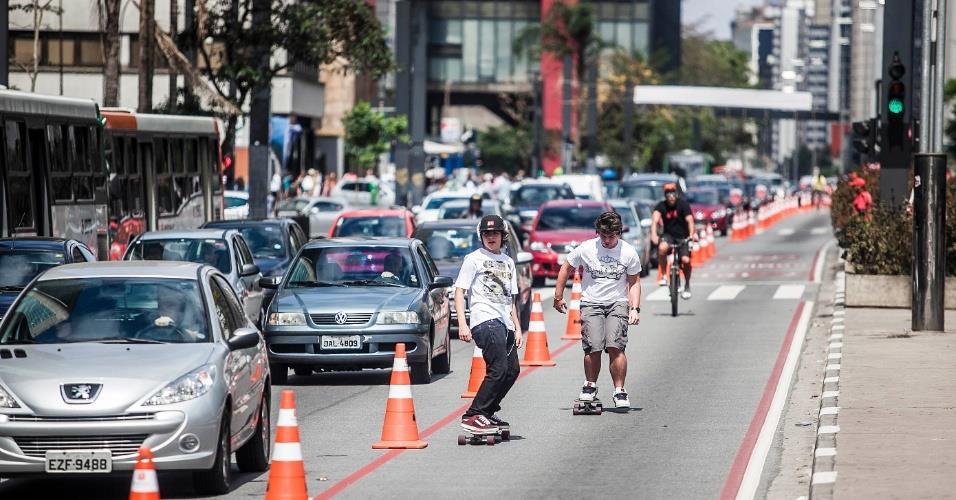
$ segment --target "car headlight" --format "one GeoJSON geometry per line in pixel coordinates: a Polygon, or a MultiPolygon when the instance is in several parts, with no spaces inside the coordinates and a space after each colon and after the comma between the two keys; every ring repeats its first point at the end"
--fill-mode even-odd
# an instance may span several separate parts
{"type": "Polygon", "coordinates": [[[20,406],[17,402],[7,391],[0,387],[0,408],[19,408],[20,406]]]}
{"type": "Polygon", "coordinates": [[[699,220],[704,218],[704,213],[699,211],[695,213],[695,219],[697,219],[699,220]]]}
{"type": "Polygon", "coordinates": [[[164,405],[173,404],[198,398],[208,392],[215,382],[217,368],[213,365],[205,365],[177,379],[156,393],[145,402],[143,406],[164,405]]]}
{"type": "Polygon", "coordinates": [[[714,219],[720,219],[726,216],[726,210],[722,209],[720,209],[715,211],[711,214],[711,218],[714,219]]]}
{"type": "Polygon", "coordinates": [[[533,251],[544,252],[550,251],[551,247],[549,243],[540,242],[536,241],[532,241],[529,248],[533,251]]]}
{"type": "Polygon", "coordinates": [[[279,313],[270,313],[268,317],[267,324],[271,326],[301,326],[306,325],[305,315],[301,312],[279,313]]]}
{"type": "Polygon", "coordinates": [[[390,312],[379,312],[377,322],[379,324],[415,324],[419,323],[419,317],[416,311],[392,311],[390,312]]]}

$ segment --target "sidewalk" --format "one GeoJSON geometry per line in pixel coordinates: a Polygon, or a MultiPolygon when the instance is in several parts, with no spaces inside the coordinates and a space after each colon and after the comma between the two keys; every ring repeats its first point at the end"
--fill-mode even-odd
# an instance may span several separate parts
{"type": "Polygon", "coordinates": [[[855,499],[860,498],[956,498],[956,311],[946,311],[946,333],[914,333],[910,331],[911,311],[900,309],[846,308],[839,373],[838,428],[834,436],[836,452],[834,458],[835,482],[828,485],[813,485],[813,498],[855,499]]]}

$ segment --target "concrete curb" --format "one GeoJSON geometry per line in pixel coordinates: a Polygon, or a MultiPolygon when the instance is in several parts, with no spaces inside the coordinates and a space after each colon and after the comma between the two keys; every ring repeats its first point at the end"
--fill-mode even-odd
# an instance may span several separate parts
{"type": "MultiPolygon", "coordinates": [[[[839,408],[839,386],[840,366],[842,358],[844,323],[846,303],[846,275],[843,270],[838,270],[836,275],[832,317],[830,329],[828,353],[822,384],[817,432],[813,455],[813,460],[810,490],[810,499],[819,498],[828,499],[833,498],[837,476],[836,463],[839,408]]],[[[837,269],[842,269],[843,263],[842,258],[837,269]]]]}

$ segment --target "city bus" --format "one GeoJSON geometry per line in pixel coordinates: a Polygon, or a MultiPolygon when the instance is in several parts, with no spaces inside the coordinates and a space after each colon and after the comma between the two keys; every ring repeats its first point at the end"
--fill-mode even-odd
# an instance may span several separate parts
{"type": "Polygon", "coordinates": [[[697,176],[702,175],[710,174],[713,161],[713,157],[708,154],[690,149],[683,150],[666,154],[664,160],[664,172],[673,173],[685,179],[691,179],[697,176]]]}
{"type": "Polygon", "coordinates": [[[0,236],[51,236],[75,239],[85,244],[101,259],[105,259],[108,249],[107,173],[103,158],[102,129],[98,107],[94,100],[48,96],[9,90],[0,90],[0,142],[3,146],[3,153],[0,157],[0,236]]]}
{"type": "Polygon", "coordinates": [[[101,111],[105,121],[107,135],[105,155],[109,168],[109,219],[111,238],[110,259],[119,259],[132,239],[145,231],[175,229],[194,229],[206,222],[222,219],[223,188],[220,166],[220,131],[218,122],[214,117],[145,114],[123,109],[105,108],[101,111]]]}

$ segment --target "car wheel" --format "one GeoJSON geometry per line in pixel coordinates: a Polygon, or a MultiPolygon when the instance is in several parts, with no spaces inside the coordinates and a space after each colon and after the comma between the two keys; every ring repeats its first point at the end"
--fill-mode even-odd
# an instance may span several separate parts
{"type": "Polygon", "coordinates": [[[302,377],[310,376],[313,372],[312,368],[308,367],[295,367],[294,370],[295,375],[302,377]]]}
{"type": "Polygon", "coordinates": [[[444,345],[446,346],[445,352],[433,360],[433,372],[439,374],[448,374],[451,370],[451,350],[450,337],[446,336],[444,345]]]}
{"type": "Polygon", "coordinates": [[[271,381],[273,385],[283,385],[287,384],[288,380],[288,366],[281,364],[270,364],[270,369],[271,381]]]}
{"type": "Polygon", "coordinates": [[[528,332],[530,325],[530,317],[532,305],[529,299],[522,308],[519,319],[521,324],[519,325],[523,332],[528,332]]]}
{"type": "Polygon", "coordinates": [[[230,486],[231,460],[230,433],[229,416],[232,412],[225,408],[221,424],[216,456],[212,469],[193,472],[193,479],[194,487],[199,494],[206,495],[221,495],[229,492],[230,486]]]}
{"type": "Polygon", "coordinates": [[[428,344],[426,351],[428,353],[424,362],[410,364],[410,376],[412,384],[429,384],[432,379],[432,365],[431,346],[428,344]]]}
{"type": "Polygon", "coordinates": [[[240,470],[244,472],[263,472],[269,469],[271,435],[270,416],[270,398],[269,391],[264,390],[260,404],[258,422],[253,436],[236,451],[236,461],[240,470]]]}
{"type": "Polygon", "coordinates": [[[532,280],[532,286],[537,288],[538,287],[543,287],[545,284],[545,278],[543,277],[539,277],[535,276],[532,280]]]}

